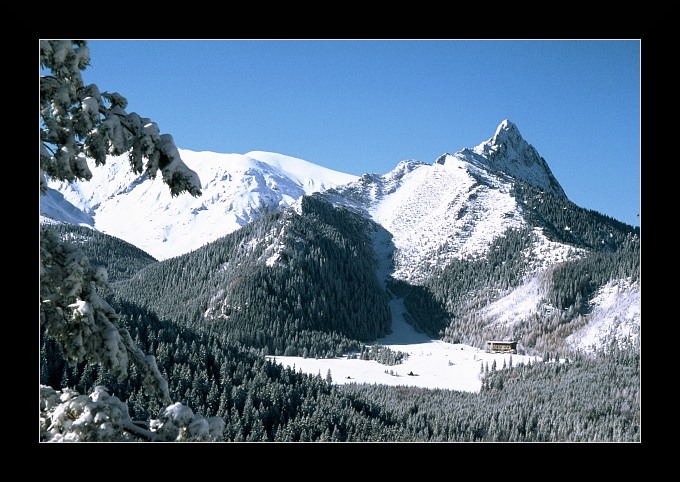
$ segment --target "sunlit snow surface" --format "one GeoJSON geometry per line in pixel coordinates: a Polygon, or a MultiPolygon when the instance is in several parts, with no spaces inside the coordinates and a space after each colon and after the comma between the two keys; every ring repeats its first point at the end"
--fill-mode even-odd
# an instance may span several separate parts
{"type": "Polygon", "coordinates": [[[285,366],[294,367],[296,371],[300,371],[325,378],[330,370],[332,381],[336,384],[354,383],[381,384],[395,386],[410,386],[434,389],[446,389],[470,392],[479,392],[482,384],[480,375],[486,364],[491,369],[494,359],[499,370],[505,365],[525,363],[530,359],[532,363],[541,359],[532,356],[492,354],[476,348],[460,344],[453,344],[432,340],[416,331],[405,322],[402,315],[404,309],[402,300],[391,300],[390,307],[393,315],[392,334],[375,342],[380,345],[409,354],[408,359],[397,365],[389,366],[373,361],[343,358],[331,359],[320,359],[296,357],[268,357],[285,366]]]}
{"type": "MultiPolygon", "coordinates": [[[[181,156],[186,165],[197,173],[201,181],[202,196],[196,198],[186,193],[173,198],[160,176],[153,180],[131,173],[127,155],[109,158],[105,166],[91,167],[93,177],[89,182],[61,183],[52,181],[47,185],[58,192],[82,213],[70,208],[68,221],[89,225],[94,218],[97,230],[130,242],[159,260],[163,260],[189,252],[230,233],[260,216],[264,206],[287,207],[305,195],[356,180],[357,176],[334,171],[300,159],[280,154],[256,151],[245,154],[222,154],[210,152],[197,152],[179,149],[181,156]]],[[[64,212],[63,200],[54,198],[57,194],[50,190],[50,196],[41,198],[41,213],[64,212]]]]}
{"type": "Polygon", "coordinates": [[[641,292],[639,283],[632,283],[627,280],[617,280],[609,283],[600,289],[597,294],[591,302],[592,310],[588,318],[589,322],[585,327],[568,337],[567,342],[573,346],[588,351],[594,351],[594,347],[600,347],[614,339],[620,342],[625,339],[639,343],[641,327],[641,292]]]}
{"type": "MultiPolygon", "coordinates": [[[[465,345],[432,340],[414,330],[412,326],[407,324],[401,314],[405,311],[402,300],[391,300],[390,305],[393,317],[392,334],[375,342],[396,351],[408,353],[408,358],[401,364],[389,366],[373,361],[343,358],[331,359],[320,359],[296,357],[268,357],[285,366],[295,367],[296,371],[326,377],[329,370],[334,384],[354,383],[381,384],[395,386],[410,386],[434,389],[446,389],[470,392],[479,392],[481,388],[481,372],[487,365],[490,370],[495,359],[497,369],[511,365],[540,362],[542,357],[487,353],[483,350],[465,345]]],[[[589,318],[590,322],[581,330],[567,339],[571,344],[587,351],[591,345],[601,346],[602,341],[614,334],[618,340],[627,333],[632,340],[638,339],[640,332],[640,287],[623,281],[607,284],[594,299],[595,308],[589,318]],[[620,319],[615,313],[621,313],[620,319]]],[[[530,307],[536,304],[541,293],[539,285],[533,282],[521,289],[523,295],[514,300],[508,299],[490,306],[489,310],[496,309],[500,314],[503,306],[512,308],[519,316],[525,306],[530,307]]],[[[512,321],[512,316],[498,319],[502,321],[512,321]]]]}
{"type": "Polygon", "coordinates": [[[448,155],[445,164],[423,165],[405,174],[398,189],[381,197],[369,210],[371,217],[392,233],[396,249],[394,276],[401,279],[417,279],[428,266],[423,264],[423,260],[429,260],[429,267],[443,266],[455,258],[459,259],[486,252],[493,239],[509,228],[518,228],[524,224],[514,199],[509,194],[509,185],[504,185],[494,179],[488,181],[499,183],[493,188],[480,184],[467,172],[469,165],[448,155]]]}

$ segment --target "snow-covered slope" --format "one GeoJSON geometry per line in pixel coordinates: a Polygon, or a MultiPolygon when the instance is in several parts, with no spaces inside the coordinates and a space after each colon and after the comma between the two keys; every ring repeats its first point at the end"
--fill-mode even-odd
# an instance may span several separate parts
{"type": "Polygon", "coordinates": [[[641,325],[641,292],[639,283],[632,283],[628,280],[614,280],[601,288],[591,302],[593,309],[587,317],[587,322],[585,326],[567,338],[567,342],[572,346],[588,351],[601,347],[615,340],[620,342],[624,339],[631,341],[639,340],[641,325]]]}
{"type": "MultiPolygon", "coordinates": [[[[334,202],[346,204],[366,213],[392,234],[395,247],[394,260],[396,278],[412,281],[421,280],[431,268],[444,266],[454,259],[469,258],[485,254],[493,240],[511,228],[520,228],[527,225],[518,201],[511,193],[513,185],[518,179],[567,199],[564,192],[547,165],[532,146],[523,139],[517,127],[506,119],[498,127],[494,136],[473,149],[465,149],[455,154],[443,154],[432,164],[412,160],[400,162],[392,171],[384,175],[366,174],[354,183],[330,190],[327,194],[334,202]]],[[[558,243],[549,242],[540,230],[534,230],[535,244],[548,261],[564,259],[574,250],[558,243]]]]}
{"type": "Polygon", "coordinates": [[[167,187],[160,178],[154,180],[131,173],[126,156],[111,157],[105,166],[92,168],[93,178],[88,182],[65,183],[49,182],[50,192],[41,198],[41,214],[59,221],[89,225],[100,231],[128,241],[160,260],[186,253],[232,232],[257,217],[266,209],[287,207],[304,195],[309,194],[356,180],[357,176],[334,171],[297,158],[274,153],[255,151],[242,155],[180,150],[181,157],[187,165],[199,175],[203,195],[197,198],[184,194],[172,199],[167,187]]]}
{"type": "Polygon", "coordinates": [[[475,168],[452,156],[446,156],[445,163],[418,167],[403,176],[399,188],[377,200],[369,209],[372,218],[392,233],[397,252],[395,277],[404,279],[415,276],[423,269],[422,260],[427,260],[431,267],[446,264],[450,259],[470,256],[483,253],[494,237],[511,227],[520,227],[523,222],[515,201],[509,194],[509,185],[480,172],[487,185],[481,183],[467,171],[475,168]]]}
{"type": "Polygon", "coordinates": [[[566,198],[565,194],[546,163],[533,147],[523,139],[516,125],[506,119],[498,126],[494,135],[476,147],[444,155],[431,164],[415,160],[403,161],[385,175],[367,174],[360,178],[328,169],[303,160],[275,153],[255,151],[243,155],[179,150],[183,160],[201,178],[203,195],[197,199],[185,194],[173,199],[160,179],[152,180],[131,173],[126,156],[109,158],[105,166],[93,168],[93,178],[90,182],[48,183],[53,190],[41,200],[41,213],[55,220],[88,225],[134,244],[160,260],[186,253],[235,230],[259,216],[264,208],[288,207],[303,195],[343,186],[336,191],[335,202],[352,205],[366,213],[392,233],[395,246],[396,277],[417,280],[428,267],[421,262],[427,258],[430,267],[444,265],[452,259],[483,254],[493,239],[509,228],[519,228],[526,224],[516,200],[510,194],[514,182],[519,179],[566,198]]]}
{"type": "Polygon", "coordinates": [[[62,192],[49,188],[45,195],[41,195],[39,200],[41,216],[54,220],[70,224],[81,225],[94,226],[94,219],[91,215],[75,206],[64,198],[62,192]]]}

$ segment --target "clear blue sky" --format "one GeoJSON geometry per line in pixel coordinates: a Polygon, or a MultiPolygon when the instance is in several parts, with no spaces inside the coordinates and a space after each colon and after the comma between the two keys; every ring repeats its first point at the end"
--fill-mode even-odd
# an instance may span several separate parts
{"type": "Polygon", "coordinates": [[[136,112],[157,122],[162,133],[172,134],[179,149],[243,154],[256,149],[293,156],[339,171],[359,175],[368,172],[385,174],[401,160],[415,159],[431,163],[441,154],[473,147],[493,136],[498,123],[507,118],[516,124],[525,139],[543,156],[570,199],[583,208],[593,209],[632,225],[640,225],[641,87],[641,42],[636,39],[622,40],[222,40],[90,40],[91,66],[82,74],[86,83],[96,83],[102,91],[118,92],[129,100],[128,112],[136,112]]]}

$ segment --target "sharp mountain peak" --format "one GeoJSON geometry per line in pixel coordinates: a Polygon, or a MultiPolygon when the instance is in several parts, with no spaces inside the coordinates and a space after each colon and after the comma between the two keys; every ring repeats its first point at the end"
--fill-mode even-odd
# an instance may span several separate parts
{"type": "MultiPolygon", "coordinates": [[[[465,148],[451,156],[458,159],[493,171],[500,172],[514,178],[528,183],[558,196],[567,198],[566,194],[552,172],[544,158],[540,156],[536,148],[525,140],[521,134],[517,125],[508,119],[504,119],[498,126],[492,137],[473,148],[465,148]]],[[[439,158],[436,162],[444,164],[446,155],[439,158]]]]}

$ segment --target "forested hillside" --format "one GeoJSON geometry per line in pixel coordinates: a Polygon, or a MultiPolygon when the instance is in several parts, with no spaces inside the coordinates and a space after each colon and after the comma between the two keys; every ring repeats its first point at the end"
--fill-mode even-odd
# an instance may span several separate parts
{"type": "MultiPolygon", "coordinates": [[[[481,393],[354,384],[334,385],[330,374],[311,376],[267,361],[264,354],[298,354],[304,356],[333,356],[349,351],[364,351],[361,341],[375,339],[390,327],[386,295],[377,280],[371,234],[377,227],[363,218],[315,197],[304,198],[298,211],[273,212],[238,231],[189,254],[161,262],[119,240],[84,228],[60,227],[62,235],[82,245],[93,263],[101,263],[111,270],[115,295],[109,298],[138,347],[155,357],[173,398],[206,416],[220,415],[225,421],[224,441],[640,441],[639,346],[606,347],[593,356],[571,353],[561,362],[547,350],[542,361],[527,365],[479,367],[484,379],[481,393]],[[348,309],[351,305],[365,307],[358,313],[348,309]]],[[[518,230],[498,239],[487,258],[451,264],[425,286],[405,286],[393,281],[391,290],[404,295],[412,315],[427,331],[442,330],[451,338],[454,325],[460,339],[478,340],[485,329],[464,316],[453,317],[454,323],[447,327],[446,318],[470,305],[470,291],[494,293],[493,287],[510,290],[527,272],[520,255],[529,245],[530,230],[518,230]]],[[[562,313],[577,313],[578,301],[612,276],[639,277],[639,242],[633,234],[614,249],[608,244],[586,256],[553,268],[550,298],[562,313]]],[[[67,365],[55,344],[45,338],[41,350],[41,384],[73,388],[87,394],[100,384],[127,402],[133,418],[149,419],[163,409],[161,401],[147,395],[140,376],[134,369],[127,380],[120,380],[93,364],[67,365]]],[[[538,319],[526,332],[535,334],[551,328],[538,319]]],[[[373,358],[389,367],[389,361],[374,354],[373,358]]],[[[564,328],[555,330],[563,337],[564,328]]]]}
{"type": "Polygon", "coordinates": [[[535,187],[517,180],[513,185],[513,195],[523,209],[523,213],[531,224],[540,227],[548,238],[553,241],[567,243],[582,248],[587,248],[596,251],[616,251],[622,248],[630,248],[630,243],[640,238],[640,227],[631,226],[595,211],[579,207],[567,199],[547,193],[535,187]]]}
{"type": "Polygon", "coordinates": [[[542,261],[535,242],[532,228],[509,230],[494,240],[486,255],[470,259],[457,259],[442,268],[435,267],[424,282],[413,285],[393,278],[390,288],[405,299],[405,304],[414,323],[434,338],[481,347],[485,340],[497,338],[517,340],[524,349],[569,352],[564,339],[583,325],[592,308],[590,304],[598,289],[615,280],[640,283],[640,244],[639,229],[626,225],[594,211],[579,208],[563,198],[552,195],[518,182],[515,193],[532,222],[546,233],[550,241],[559,242],[574,247],[568,260],[549,265],[542,261]],[[521,323],[500,327],[482,313],[484,308],[521,287],[534,282],[545,296],[534,314],[525,318],[521,323]]]}
{"type": "MultiPolygon", "coordinates": [[[[363,344],[385,335],[391,329],[387,295],[376,275],[377,264],[372,238],[382,227],[349,209],[330,204],[324,195],[303,196],[298,210],[274,211],[215,242],[210,243],[193,252],[161,262],[125,242],[85,228],[63,225],[59,229],[81,244],[95,264],[107,265],[117,299],[148,308],[161,318],[189,327],[212,331],[224,341],[235,341],[270,355],[332,357],[362,350],[363,344]]],[[[515,194],[535,221],[553,240],[574,247],[569,260],[551,265],[542,264],[532,228],[510,229],[494,240],[485,256],[454,260],[444,267],[433,266],[424,282],[415,285],[392,277],[387,287],[394,296],[403,297],[409,321],[434,339],[482,347],[486,339],[505,338],[518,340],[521,348],[533,353],[549,351],[569,352],[563,340],[584,324],[597,290],[614,279],[640,283],[640,229],[627,226],[600,214],[579,208],[568,201],[518,183],[515,194]],[[542,304],[520,322],[500,328],[481,313],[486,306],[528,283],[534,283],[543,294],[542,304]]]]}
{"type": "Polygon", "coordinates": [[[153,310],[162,319],[168,319],[187,327],[207,329],[225,341],[235,341],[272,355],[330,357],[362,349],[361,343],[374,340],[389,333],[391,321],[386,295],[376,276],[376,261],[370,236],[378,226],[348,210],[334,207],[315,195],[302,198],[299,212],[291,209],[281,212],[273,212],[216,241],[188,254],[158,263],[142,271],[135,277],[115,284],[116,297],[153,310]]]}
{"type": "Polygon", "coordinates": [[[80,246],[93,266],[101,266],[106,268],[109,282],[114,283],[131,277],[140,270],[158,261],[147,253],[133,245],[116,237],[105,234],[90,228],[64,223],[56,223],[51,226],[62,238],[80,246]]]}
{"type": "MultiPolygon", "coordinates": [[[[576,356],[560,362],[550,356],[534,364],[498,367],[479,367],[485,374],[482,391],[477,393],[372,385],[334,385],[331,376],[308,375],[269,361],[258,352],[230,342],[224,343],[213,334],[196,331],[158,318],[143,308],[124,303],[116,308],[131,315],[123,316],[123,324],[145,351],[156,356],[160,368],[167,378],[173,398],[205,415],[219,415],[226,421],[224,441],[342,441],[346,442],[541,441],[598,441],[635,442],[640,440],[640,384],[639,349],[632,347],[603,349],[594,357],[576,356]]],[[[163,407],[154,398],[145,396],[139,375],[134,371],[127,381],[119,381],[96,366],[84,364],[72,367],[60,360],[49,342],[42,350],[41,383],[75,388],[81,393],[90,393],[96,385],[102,385],[128,403],[132,416],[143,420],[156,415],[163,407]]]]}

